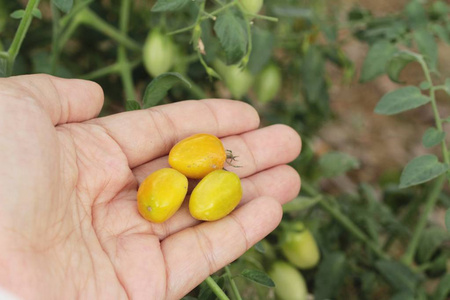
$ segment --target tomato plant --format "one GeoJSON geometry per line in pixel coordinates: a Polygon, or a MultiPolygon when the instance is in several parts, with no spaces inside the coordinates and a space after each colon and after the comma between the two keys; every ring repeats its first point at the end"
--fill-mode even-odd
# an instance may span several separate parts
{"type": "Polygon", "coordinates": [[[152,222],[161,223],[170,218],[180,207],[183,202],[187,192],[188,186],[188,180],[183,174],[173,169],[167,168],[163,168],[149,175],[140,185],[137,195],[137,201],[139,213],[146,219],[152,222]]]}
{"type": "Polygon", "coordinates": [[[171,166],[185,175],[190,178],[197,179],[201,179],[214,170],[218,170],[222,169],[227,158],[227,155],[221,140],[214,136],[209,134],[197,134],[186,138],[176,144],[170,151],[168,161],[171,166]]]}
{"type": "Polygon", "coordinates": [[[189,208],[191,215],[195,218],[200,220],[211,221],[217,220],[222,218],[229,214],[240,202],[242,195],[242,187],[239,177],[234,173],[223,170],[217,170],[210,173],[203,178],[194,189],[191,195],[189,203],[189,208]]]}

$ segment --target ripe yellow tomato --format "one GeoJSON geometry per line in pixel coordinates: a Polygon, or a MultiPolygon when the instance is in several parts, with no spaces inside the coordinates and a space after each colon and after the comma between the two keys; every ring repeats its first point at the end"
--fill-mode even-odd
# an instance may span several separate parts
{"type": "Polygon", "coordinates": [[[222,169],[227,158],[227,154],[221,141],[213,135],[207,134],[197,134],[184,139],[177,144],[170,150],[168,161],[172,167],[188,177],[194,179],[200,179],[204,177],[212,171],[222,169]]]}
{"type": "Polygon", "coordinates": [[[139,213],[146,219],[152,222],[161,223],[170,218],[180,207],[186,195],[188,187],[188,180],[183,174],[173,169],[167,168],[163,168],[149,175],[140,185],[137,195],[137,200],[139,213]]]}
{"type": "Polygon", "coordinates": [[[242,196],[242,187],[239,177],[234,173],[223,170],[216,170],[204,177],[194,189],[191,195],[189,205],[190,212],[193,217],[199,220],[210,221],[221,219],[233,211],[240,201],[242,196]]]}

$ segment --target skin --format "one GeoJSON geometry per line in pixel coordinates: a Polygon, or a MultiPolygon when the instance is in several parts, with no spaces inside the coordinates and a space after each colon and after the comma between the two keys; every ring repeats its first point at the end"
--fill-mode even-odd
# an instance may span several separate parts
{"type": "Polygon", "coordinates": [[[180,299],[209,275],[230,263],[269,233],[279,224],[282,214],[281,205],[298,195],[301,181],[297,173],[285,164],[298,156],[301,146],[300,138],[291,128],[279,125],[259,129],[259,118],[254,109],[241,102],[225,100],[186,101],[145,110],[122,113],[101,118],[96,118],[103,104],[103,92],[97,84],[88,81],[62,79],[41,74],[0,79],[0,276],[0,286],[26,299],[180,299]],[[211,133],[221,138],[226,148],[239,155],[239,168],[233,169],[242,179],[244,193],[241,205],[233,213],[217,222],[202,223],[190,217],[186,204],[166,223],[154,224],[142,218],[137,211],[136,196],[138,185],[152,171],[168,166],[167,155],[171,147],[181,139],[198,132],[211,133]]]}

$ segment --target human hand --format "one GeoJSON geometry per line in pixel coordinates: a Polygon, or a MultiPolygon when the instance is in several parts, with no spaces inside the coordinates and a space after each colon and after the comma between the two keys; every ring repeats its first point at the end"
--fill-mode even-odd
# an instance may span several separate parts
{"type": "Polygon", "coordinates": [[[144,110],[122,113],[101,118],[96,118],[103,104],[103,94],[99,86],[92,82],[62,79],[44,75],[32,75],[0,79],[0,271],[0,285],[24,298],[61,299],[112,299],[121,298],[144,299],[180,299],[211,274],[236,259],[250,247],[269,233],[279,224],[282,214],[281,205],[298,195],[300,180],[297,172],[285,164],[293,160],[299,154],[301,143],[297,133],[288,127],[280,125],[259,129],[259,118],[254,109],[243,102],[224,100],[185,101],[144,110]],[[228,216],[218,221],[201,223],[190,216],[186,202],[172,218],[161,224],[153,224],[142,218],[137,211],[136,196],[139,183],[153,171],[168,166],[167,155],[171,147],[184,137],[200,132],[213,134],[221,138],[226,148],[238,155],[240,168],[233,169],[242,179],[244,193],[240,206],[228,216]]]}

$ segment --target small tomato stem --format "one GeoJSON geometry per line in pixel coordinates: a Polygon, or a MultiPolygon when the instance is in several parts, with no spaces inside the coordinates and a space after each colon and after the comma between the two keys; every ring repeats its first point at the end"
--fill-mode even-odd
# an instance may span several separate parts
{"type": "MultiPolygon", "coordinates": [[[[430,89],[430,93],[431,103],[437,129],[442,132],[443,131],[442,120],[440,116],[438,107],[436,101],[436,91],[438,88],[433,85],[433,83],[429,69],[424,59],[422,57],[419,61],[419,62],[422,68],[427,81],[429,84],[431,88],[430,89]]],[[[450,163],[450,159],[448,149],[445,141],[444,139],[441,143],[442,152],[443,154],[443,158],[445,163],[448,164],[450,163]]]]}
{"type": "Polygon", "coordinates": [[[240,294],[236,284],[232,276],[229,266],[225,266],[224,270],[225,268],[226,275],[230,283],[233,294],[235,296],[235,300],[242,300],[242,298],[240,294]]]}
{"type": "Polygon", "coordinates": [[[99,17],[98,15],[88,8],[85,8],[76,16],[80,18],[81,23],[89,26],[95,29],[123,45],[130,50],[141,51],[140,45],[130,38],[119,31],[113,26],[108,23],[99,17]]]}
{"type": "Polygon", "coordinates": [[[421,214],[414,231],[413,235],[406,251],[401,260],[405,264],[409,266],[412,264],[421,237],[424,230],[426,226],[429,215],[434,208],[439,198],[439,195],[444,185],[446,177],[446,174],[443,174],[435,180],[427,197],[424,210],[421,214]]]}
{"type": "MultiPolygon", "coordinates": [[[[130,64],[127,57],[125,48],[123,44],[120,44],[118,48],[118,62],[120,66],[120,73],[125,92],[126,97],[125,101],[130,100],[135,100],[135,95],[134,86],[130,64]]],[[[130,0],[123,0],[121,1],[119,26],[121,34],[125,36],[127,35],[130,10],[131,3],[130,0]]]]}
{"type": "Polygon", "coordinates": [[[229,298],[224,292],[217,284],[211,276],[208,276],[205,281],[206,283],[211,289],[217,297],[221,300],[230,300],[229,298]]]}
{"type": "Polygon", "coordinates": [[[8,53],[6,71],[6,76],[11,76],[13,69],[14,63],[30,25],[33,18],[32,11],[38,7],[40,0],[29,0],[26,7],[24,15],[21,20],[13,40],[9,48],[8,53]]]}
{"type": "Polygon", "coordinates": [[[302,184],[302,189],[312,196],[314,197],[321,196],[322,198],[318,203],[321,207],[329,213],[345,228],[353,235],[360,240],[370,248],[379,258],[387,259],[390,257],[375,243],[362,231],[346,216],[341,212],[338,208],[331,205],[325,197],[320,195],[314,188],[304,181],[302,184]]]}

